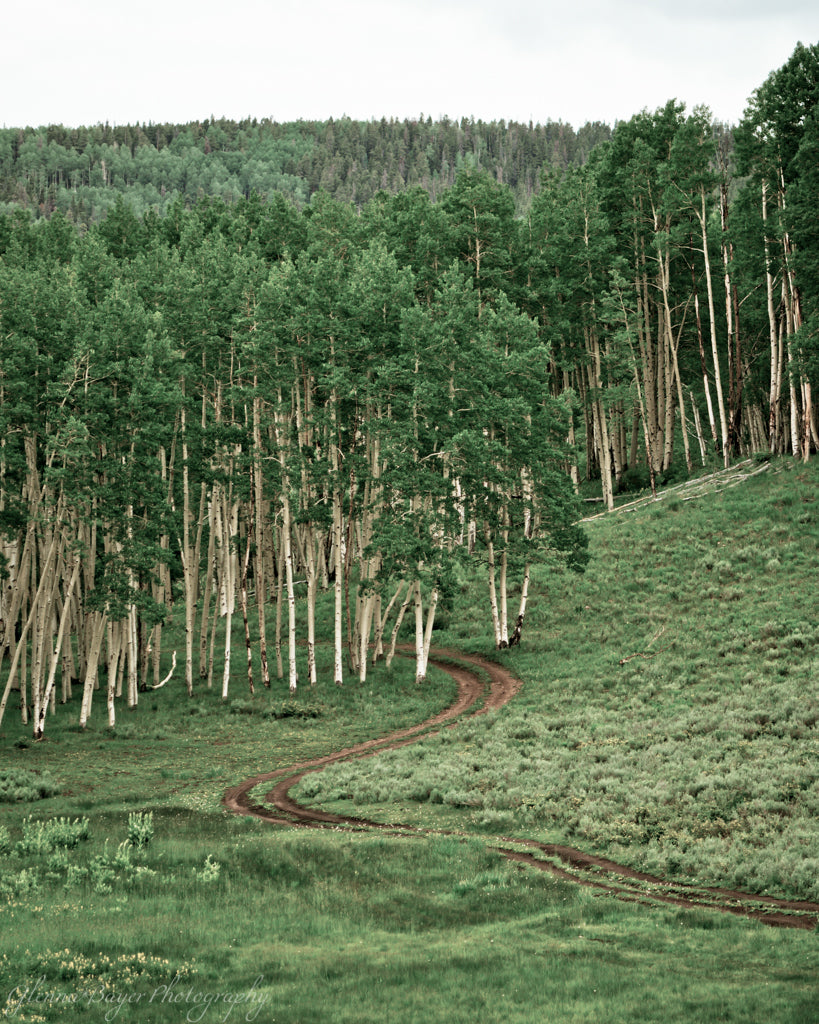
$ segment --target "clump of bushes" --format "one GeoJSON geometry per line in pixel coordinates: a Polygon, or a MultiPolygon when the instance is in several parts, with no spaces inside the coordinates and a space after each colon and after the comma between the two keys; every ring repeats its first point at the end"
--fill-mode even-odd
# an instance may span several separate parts
{"type": "Polygon", "coordinates": [[[128,827],[128,844],[137,849],[142,849],[148,846],[154,835],[153,812],[133,812],[129,814],[128,827]]]}
{"type": "Polygon", "coordinates": [[[232,715],[257,715],[266,720],[279,720],[287,718],[308,719],[315,719],[321,717],[322,711],[317,705],[305,704],[291,698],[272,705],[263,705],[250,700],[239,699],[231,701],[229,710],[232,715]]]}
{"type": "Polygon", "coordinates": [[[89,839],[90,823],[88,818],[70,820],[66,816],[45,821],[35,821],[30,817],[23,822],[23,838],[15,845],[18,854],[49,853],[59,848],[68,849],[76,847],[80,842],[89,839]]]}
{"type": "Polygon", "coordinates": [[[39,774],[26,769],[16,768],[0,769],[0,802],[4,803],[25,802],[30,802],[51,797],[59,793],[59,788],[55,781],[47,773],[39,774]]]}

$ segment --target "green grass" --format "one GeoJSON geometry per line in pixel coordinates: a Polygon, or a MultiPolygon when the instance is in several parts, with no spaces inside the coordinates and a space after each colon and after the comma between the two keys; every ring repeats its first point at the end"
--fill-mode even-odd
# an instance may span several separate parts
{"type": "MultiPolygon", "coordinates": [[[[816,898],[819,698],[813,672],[819,641],[813,597],[819,559],[818,469],[785,461],[736,488],[687,500],[679,496],[589,523],[592,562],[583,578],[537,569],[523,646],[501,656],[526,683],[511,706],[405,748],[305,776],[300,789],[325,807],[463,833],[403,838],[333,830],[285,829],[228,814],[219,805],[227,785],[423,720],[453,699],[453,685],[439,672],[419,691],[408,661],[337,690],[325,665],[319,686],[289,702],[283,687],[249,698],[239,661],[227,706],[213,689],[186,699],[178,677],[107,731],[101,706],[83,735],[75,727],[79,708],[61,708],[38,745],[8,713],[0,733],[0,773],[11,796],[0,802],[0,1005],[11,1020],[118,1021],[405,1022],[606,1022],[814,1022],[819,1016],[816,934],[769,927],[716,912],[626,903],[508,862],[490,848],[500,834],[568,842],[671,877],[816,898]]],[[[487,652],[485,591],[479,581],[464,579],[439,642],[487,652]]]]}
{"type": "Polygon", "coordinates": [[[414,822],[561,839],[664,877],[819,901],[819,695],[814,670],[819,658],[819,625],[813,619],[812,593],[819,569],[819,536],[813,511],[819,479],[816,469],[783,462],[775,475],[756,477],[731,490],[675,503],[659,502],[589,523],[594,559],[583,579],[538,576],[540,598],[533,608],[524,645],[504,658],[527,684],[512,707],[415,746],[307,776],[293,794],[339,810],[357,807],[370,818],[373,804],[384,804],[384,778],[389,778],[395,800],[419,804],[414,822]]]}

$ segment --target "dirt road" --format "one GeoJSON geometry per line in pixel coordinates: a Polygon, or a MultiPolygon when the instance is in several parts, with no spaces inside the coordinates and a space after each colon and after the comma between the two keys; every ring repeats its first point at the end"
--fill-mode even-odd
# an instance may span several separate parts
{"type": "MultiPolygon", "coordinates": [[[[288,793],[304,775],[337,762],[364,757],[412,743],[466,715],[477,715],[501,707],[515,696],[522,684],[500,665],[470,654],[438,649],[430,659],[458,682],[458,698],[448,709],[418,725],[272,772],[257,775],[226,791],[222,804],[234,813],[250,815],[282,826],[321,827],[383,831],[397,836],[423,834],[423,830],[398,823],[375,822],[368,819],[339,815],[301,806],[288,793]],[[250,792],[267,781],[273,784],[260,803],[251,800],[250,792]],[[469,665],[477,667],[490,680],[487,684],[469,665]]],[[[814,930],[819,922],[819,904],[806,901],[790,901],[718,888],[668,881],[571,847],[503,836],[486,844],[509,859],[533,869],[549,871],[559,877],[626,901],[704,909],[754,918],[769,925],[814,930]]]]}

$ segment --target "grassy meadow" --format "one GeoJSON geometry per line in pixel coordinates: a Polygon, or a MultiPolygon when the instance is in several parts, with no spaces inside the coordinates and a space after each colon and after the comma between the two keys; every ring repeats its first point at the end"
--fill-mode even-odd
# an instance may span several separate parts
{"type": "MultiPolygon", "coordinates": [[[[318,686],[287,699],[285,682],[250,699],[238,648],[230,700],[203,688],[189,701],[178,675],[108,730],[99,704],[84,735],[76,727],[79,708],[60,708],[39,745],[9,712],[0,730],[0,1014],[18,1021],[256,1021],[292,1024],[497,1021],[512,1024],[813,1022],[819,1018],[817,933],[769,927],[719,912],[628,902],[510,863],[492,848],[508,836],[566,843],[671,879],[819,901],[819,693],[813,672],[819,649],[815,591],[819,560],[819,465],[781,460],[732,487],[707,491],[679,487],[653,502],[589,521],[591,564],[581,578],[538,566],[521,648],[497,654],[525,683],[512,704],[404,748],[307,775],[292,794],[327,809],[410,823],[427,830],[412,838],[330,829],[289,829],[229,814],[219,805],[224,790],[239,781],[424,720],[454,700],[454,683],[438,670],[418,689],[408,660],[338,690],[326,669],[318,686]]],[[[465,575],[438,632],[438,643],[492,656],[484,582],[465,575]]]]}

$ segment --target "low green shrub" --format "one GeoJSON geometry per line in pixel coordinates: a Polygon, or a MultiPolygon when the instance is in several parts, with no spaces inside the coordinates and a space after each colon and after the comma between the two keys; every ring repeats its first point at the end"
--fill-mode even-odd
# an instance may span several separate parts
{"type": "Polygon", "coordinates": [[[0,803],[31,802],[51,797],[59,793],[59,787],[50,775],[19,768],[0,769],[0,803]]]}
{"type": "Polygon", "coordinates": [[[83,841],[88,840],[90,833],[90,823],[88,818],[79,818],[72,820],[62,817],[44,821],[34,821],[30,815],[23,823],[23,835],[16,845],[16,852],[21,855],[50,853],[58,847],[73,848],[83,841]]]}
{"type": "Polygon", "coordinates": [[[128,841],[130,845],[139,849],[146,847],[154,837],[153,812],[133,812],[129,814],[128,825],[128,841]]]}

